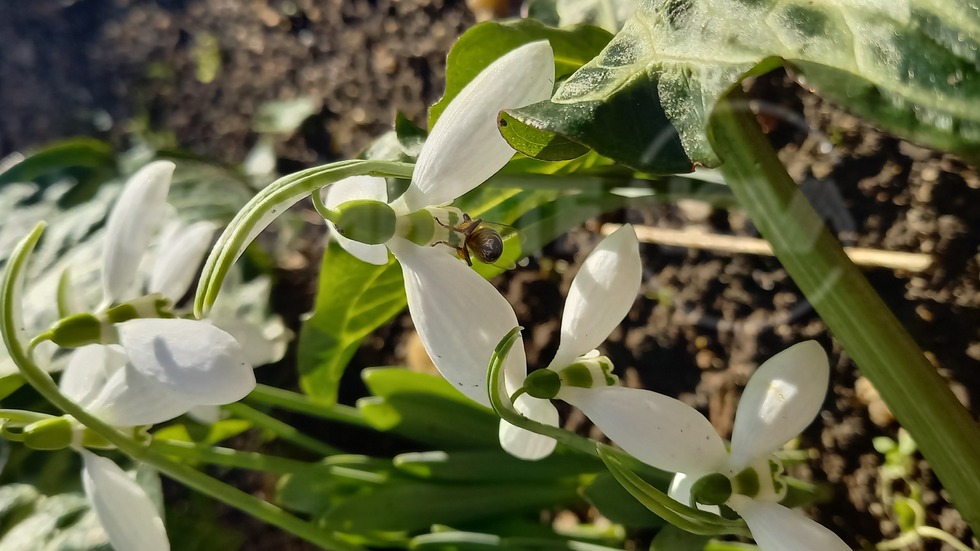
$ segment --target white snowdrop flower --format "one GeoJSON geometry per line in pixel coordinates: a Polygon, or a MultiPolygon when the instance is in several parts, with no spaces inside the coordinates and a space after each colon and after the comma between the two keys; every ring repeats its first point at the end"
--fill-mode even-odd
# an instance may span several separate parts
{"type": "MultiPolygon", "coordinates": [[[[579,399],[616,383],[611,362],[595,350],[621,322],[634,302],[641,283],[642,271],[638,241],[632,226],[626,224],[606,238],[592,251],[572,281],[562,316],[559,347],[554,358],[546,369],[533,372],[526,380],[527,368],[520,345],[515,345],[504,366],[507,391],[511,395],[522,386],[528,390],[514,401],[515,408],[529,419],[554,426],[558,426],[558,413],[549,398],[558,398],[575,405],[579,399]]],[[[555,439],[524,430],[501,420],[500,441],[505,450],[523,459],[539,459],[551,454],[556,444],[555,439]]]]}
{"type": "Polygon", "coordinates": [[[820,551],[849,549],[842,540],[827,528],[777,503],[785,494],[785,484],[775,475],[782,468],[772,454],[805,429],[818,413],[825,396],[829,377],[829,368],[825,351],[814,341],[807,341],[791,347],[765,362],[750,379],[737,408],[730,451],[708,421],[694,409],[675,399],[646,390],[617,387],[609,387],[586,391],[571,388],[563,389],[564,397],[578,407],[613,441],[631,455],[652,466],[676,473],[670,488],[670,496],[685,504],[695,503],[705,510],[717,512],[720,505],[728,506],[745,520],[757,543],[765,551],[820,551]]]}
{"type": "MultiPolygon", "coordinates": [[[[451,228],[463,221],[460,211],[446,205],[492,176],[509,161],[515,152],[497,131],[498,113],[505,108],[518,108],[550,98],[554,79],[554,56],[548,41],[528,43],[498,58],[471,81],[446,108],[420,151],[410,186],[404,194],[388,204],[394,218],[381,222],[395,227],[380,232],[372,244],[352,240],[352,229],[341,224],[336,238],[349,253],[368,263],[385,264],[390,250],[401,265],[410,312],[426,350],[441,373],[460,391],[479,403],[489,406],[485,378],[490,356],[498,341],[518,324],[513,311],[494,286],[449,253],[446,247],[428,245],[441,241],[453,242],[460,237],[451,228]]],[[[359,201],[388,202],[385,180],[372,177],[353,177],[328,186],[324,204],[331,211],[353,206],[359,201]]],[[[523,361],[523,349],[511,354],[513,361],[523,361]]]]}

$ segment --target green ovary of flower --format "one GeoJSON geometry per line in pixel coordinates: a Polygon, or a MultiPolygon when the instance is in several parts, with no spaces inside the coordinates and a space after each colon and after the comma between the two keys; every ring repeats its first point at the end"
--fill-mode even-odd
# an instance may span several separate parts
{"type": "Polygon", "coordinates": [[[397,217],[394,211],[387,203],[371,200],[352,200],[339,205],[334,212],[331,220],[342,235],[352,240],[367,244],[383,244],[392,238],[396,233],[397,217]]]}

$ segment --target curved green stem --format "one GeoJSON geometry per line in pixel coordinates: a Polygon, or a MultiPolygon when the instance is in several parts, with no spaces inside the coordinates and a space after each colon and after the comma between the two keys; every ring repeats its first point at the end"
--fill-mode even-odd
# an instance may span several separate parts
{"type": "Polygon", "coordinates": [[[27,260],[40,238],[46,225],[42,222],[18,245],[9,258],[0,285],[0,333],[12,359],[16,363],[24,378],[40,394],[59,410],[71,416],[133,459],[149,464],[163,474],[187,486],[323,548],[341,551],[361,551],[360,547],[340,539],[313,524],[300,519],[277,507],[192,468],[175,462],[162,453],[134,440],[90,414],[62,394],[52,378],[29,358],[19,336],[19,289],[27,260]]]}
{"type": "Polygon", "coordinates": [[[319,464],[306,462],[254,452],[243,451],[227,448],[174,440],[152,440],[150,448],[167,456],[185,460],[227,467],[269,472],[279,474],[290,474],[315,468],[319,464]]]}
{"type": "Polygon", "coordinates": [[[721,168],[730,187],[761,233],[770,243],[779,260],[835,337],[884,399],[902,426],[908,430],[950,494],[953,502],[976,533],[980,531],[980,427],[952,392],[947,382],[927,360],[915,341],[896,318],[852,262],[790,177],[762,133],[743,93],[738,86],[716,104],[709,121],[709,138],[715,151],[724,162],[721,168]]]}
{"type": "Polygon", "coordinates": [[[22,410],[4,409],[0,409],[0,418],[3,422],[10,421],[18,423],[29,424],[38,421],[46,419],[54,418],[54,416],[42,413],[22,410]]]}
{"type": "Polygon", "coordinates": [[[336,421],[355,426],[369,428],[370,426],[356,408],[339,404],[331,405],[325,405],[315,402],[306,395],[260,384],[246,397],[245,402],[262,404],[332,421],[336,421]]]}
{"type": "Polygon", "coordinates": [[[637,475],[634,471],[651,473],[662,478],[666,473],[642,463],[626,453],[567,431],[529,419],[515,409],[512,399],[507,396],[503,370],[504,360],[520,335],[521,327],[516,327],[505,335],[492,353],[488,371],[488,392],[492,408],[505,421],[523,429],[553,438],[572,449],[598,457],[603,461],[620,484],[650,510],[673,525],[693,533],[708,535],[730,534],[749,535],[744,522],[728,520],[684,505],[671,498],[637,475]]]}
{"type": "Polygon", "coordinates": [[[255,426],[273,432],[279,438],[322,456],[328,456],[341,453],[339,450],[317,439],[302,433],[294,427],[262,412],[241,403],[234,403],[223,406],[226,411],[235,416],[250,422],[255,426]]]}
{"type": "Polygon", "coordinates": [[[410,178],[414,169],[412,164],[387,161],[365,160],[348,160],[312,168],[283,177],[266,187],[252,198],[247,205],[240,210],[221,234],[206,261],[200,279],[194,303],[195,316],[199,318],[204,316],[213,304],[229,270],[251,241],[269,224],[289,207],[314,191],[339,180],[353,176],[367,175],[385,177],[410,178]]]}

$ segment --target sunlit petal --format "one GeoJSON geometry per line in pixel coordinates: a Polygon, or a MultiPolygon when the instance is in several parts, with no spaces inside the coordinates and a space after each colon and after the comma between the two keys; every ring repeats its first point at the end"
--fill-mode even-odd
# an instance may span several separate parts
{"type": "Polygon", "coordinates": [[[497,128],[498,114],[501,110],[526,106],[551,98],[554,78],[554,56],[549,42],[541,41],[524,45],[504,55],[492,63],[471,81],[452,101],[438,120],[420,152],[410,187],[393,205],[398,210],[414,211],[424,207],[449,203],[486,180],[502,168],[515,152],[501,136],[497,128]]]}
{"type": "MultiPolygon", "coordinates": [[[[401,263],[410,313],[423,345],[440,373],[458,390],[475,401],[489,406],[486,384],[488,366],[492,352],[504,335],[518,325],[513,309],[494,286],[453,256],[440,249],[416,245],[399,237],[388,243],[397,260],[401,263]]],[[[522,345],[519,341],[510,352],[505,365],[505,376],[509,392],[519,387],[526,374],[526,362],[522,345]]]]}
{"type": "MultiPolygon", "coordinates": [[[[502,448],[509,453],[519,458],[527,460],[537,460],[549,456],[554,450],[557,444],[553,438],[528,431],[501,420],[499,427],[499,437],[502,448]]],[[[559,415],[557,410],[550,401],[534,398],[525,394],[517,398],[514,404],[515,408],[526,417],[543,424],[557,427],[559,423],[559,415]]]]}
{"type": "Polygon", "coordinates": [[[734,423],[731,450],[731,464],[737,471],[761,457],[766,457],[802,432],[813,420],[818,413],[825,397],[829,378],[829,366],[826,353],[816,341],[805,341],[786,349],[762,364],[750,379],[739,402],[734,423]]]}
{"type": "Polygon", "coordinates": [[[758,545],[762,551],[849,551],[850,549],[838,536],[828,529],[803,515],[774,502],[758,501],[742,496],[733,496],[728,504],[744,519],[758,545]]]}
{"type": "Polygon", "coordinates": [[[91,404],[102,391],[108,379],[116,372],[122,369],[127,364],[128,358],[120,346],[105,346],[96,344],[80,347],[72,352],[59,382],[60,389],[63,394],[86,410],[90,409],[91,404]]]}
{"type": "Polygon", "coordinates": [[[284,356],[291,332],[279,322],[271,323],[261,323],[231,318],[219,318],[212,315],[209,320],[215,325],[235,338],[241,345],[246,362],[255,367],[271,364],[279,360],[284,356]]]}
{"type": "Polygon", "coordinates": [[[118,466],[110,460],[86,451],[81,451],[84,462],[82,474],[83,485],[87,496],[114,549],[118,551],[168,551],[170,547],[163,521],[153,503],[143,489],[118,466]]]}
{"type": "Polygon", "coordinates": [[[388,248],[382,244],[368,244],[355,241],[341,235],[333,228],[331,223],[327,223],[330,227],[330,233],[344,250],[356,258],[364,262],[376,265],[386,265],[389,259],[388,254],[388,248]]]}
{"type": "Polygon", "coordinates": [[[130,291],[141,260],[168,207],[166,200],[175,166],[171,161],[156,161],[145,166],[133,175],[124,186],[108,218],[104,254],[103,285],[104,303],[109,304],[127,299],[126,293],[130,291]]]}
{"type": "Polygon", "coordinates": [[[650,465],[667,471],[707,473],[722,469],[726,465],[727,453],[723,442],[706,418],[693,408],[677,400],[651,391],[620,387],[604,387],[589,389],[568,387],[562,389],[562,399],[578,408],[614,442],[631,455],[650,465]]]}
{"type": "Polygon", "coordinates": [[[578,357],[598,347],[623,320],[635,300],[641,283],[642,271],[637,237],[631,225],[625,225],[606,238],[592,251],[573,280],[566,301],[562,319],[560,343],[551,367],[558,369],[571,363],[578,357]]]}
{"type": "Polygon", "coordinates": [[[206,406],[196,406],[188,410],[187,414],[196,421],[203,424],[214,424],[221,420],[221,410],[219,406],[208,405],[206,406]]]}
{"type": "Polygon", "coordinates": [[[210,247],[216,228],[212,222],[200,221],[177,230],[167,242],[161,242],[155,259],[148,289],[152,293],[159,293],[173,301],[177,301],[187,293],[210,247]]]}
{"type": "Polygon", "coordinates": [[[91,400],[86,409],[103,421],[117,427],[125,427],[155,424],[165,422],[185,413],[195,404],[157,380],[138,371],[129,363],[123,368],[116,371],[108,378],[98,394],[91,400]]]}
{"type": "Polygon", "coordinates": [[[121,343],[137,371],[155,379],[186,400],[199,405],[222,405],[240,400],[256,386],[252,367],[245,360],[241,346],[230,334],[206,322],[182,319],[139,319],[117,324],[121,343]]]}

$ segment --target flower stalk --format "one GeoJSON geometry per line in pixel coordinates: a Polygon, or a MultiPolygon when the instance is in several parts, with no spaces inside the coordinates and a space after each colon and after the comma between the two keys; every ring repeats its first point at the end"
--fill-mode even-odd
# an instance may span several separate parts
{"type": "Polygon", "coordinates": [[[775,254],[833,334],[863,373],[873,384],[901,424],[912,435],[952,498],[957,508],[975,531],[980,530],[980,447],[980,427],[951,391],[948,384],[926,359],[914,340],[847,256],[788,174],[759,128],[745,96],[737,87],[717,103],[709,121],[709,136],[712,146],[724,162],[721,168],[726,180],[760,232],[771,244],[775,254]]]}

